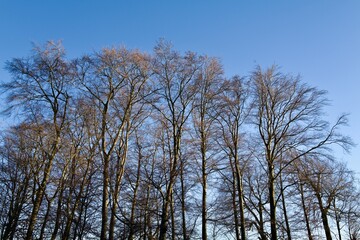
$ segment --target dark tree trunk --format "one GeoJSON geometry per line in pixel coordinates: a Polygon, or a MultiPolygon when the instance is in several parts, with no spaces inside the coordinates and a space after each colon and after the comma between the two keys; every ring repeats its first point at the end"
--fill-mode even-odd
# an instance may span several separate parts
{"type": "MultiPolygon", "coordinates": [[[[236,200],[236,194],[237,190],[235,178],[235,173],[236,172],[232,171],[233,178],[232,183],[232,202],[233,206],[234,222],[235,225],[234,226],[235,228],[236,240],[240,240],[241,239],[240,237],[239,224],[237,207],[236,200]]],[[[234,168],[232,162],[230,162],[232,169],[234,168]]]]}
{"type": "Polygon", "coordinates": [[[293,239],[291,237],[291,231],[288,217],[287,212],[285,197],[284,190],[282,175],[280,172],[279,178],[280,182],[281,194],[282,203],[284,218],[286,226],[286,230],[287,238],[289,240],[293,239]]]}
{"type": "Polygon", "coordinates": [[[270,215],[271,235],[271,240],[277,240],[276,212],[276,206],[275,187],[274,166],[270,163],[268,163],[268,171],[269,177],[268,181],[269,187],[269,197],[270,211],[270,215]]]}
{"type": "Polygon", "coordinates": [[[324,208],[323,204],[322,199],[319,193],[317,193],[316,196],[318,201],[319,207],[321,213],[321,217],[325,233],[326,239],[328,240],[332,240],[331,232],[328,220],[327,213],[328,210],[325,208],[324,208]]]}
{"type": "Polygon", "coordinates": [[[299,185],[300,189],[301,201],[304,215],[306,226],[308,237],[309,240],[313,240],[312,234],[311,231],[309,219],[308,212],[308,207],[307,209],[304,195],[303,185],[301,182],[299,185]]]}
{"type": "Polygon", "coordinates": [[[102,197],[102,213],[101,234],[101,238],[102,240],[106,240],[107,239],[108,221],[108,203],[109,195],[108,191],[109,183],[109,158],[106,154],[104,157],[103,182],[102,197]]]}

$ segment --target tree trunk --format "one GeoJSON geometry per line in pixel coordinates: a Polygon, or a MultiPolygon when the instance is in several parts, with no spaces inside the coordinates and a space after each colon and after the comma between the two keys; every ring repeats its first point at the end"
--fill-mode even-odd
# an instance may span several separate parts
{"type": "Polygon", "coordinates": [[[268,163],[268,168],[269,180],[268,178],[269,186],[269,197],[270,211],[270,215],[271,233],[271,240],[277,240],[277,235],[276,216],[276,206],[275,187],[274,167],[271,163],[268,163]]]}
{"type": "Polygon", "coordinates": [[[335,213],[335,217],[337,229],[339,238],[339,240],[342,240],[341,230],[340,223],[340,217],[338,211],[336,207],[336,202],[334,198],[333,203],[335,213]]]}
{"type": "Polygon", "coordinates": [[[148,208],[149,208],[148,203],[150,195],[150,188],[148,184],[146,191],[146,196],[145,203],[143,211],[144,211],[143,220],[143,240],[146,240],[147,235],[150,234],[151,234],[151,229],[148,228],[148,224],[150,221],[149,213],[148,208]]]}
{"type": "MultiPolygon", "coordinates": [[[[58,198],[56,214],[54,228],[51,238],[51,240],[55,240],[58,232],[60,223],[62,208],[63,200],[63,196],[65,185],[65,176],[67,171],[67,167],[64,168],[60,181],[61,181],[59,188],[60,188],[60,192],[58,198]]],[[[73,158],[72,159],[72,165],[75,162],[73,158]]],[[[55,197],[56,196],[52,197],[55,198],[55,197]]],[[[70,195],[71,197],[71,194],[70,195]]]]}
{"type": "Polygon", "coordinates": [[[166,195],[164,201],[164,205],[163,203],[161,218],[160,227],[159,240],[166,240],[167,227],[169,212],[169,207],[171,199],[172,191],[172,185],[170,182],[169,184],[166,191],[166,195]]]}
{"type": "Polygon", "coordinates": [[[303,185],[300,181],[299,188],[300,186],[300,189],[301,201],[304,214],[304,215],[306,226],[308,237],[309,240],[313,240],[312,234],[311,231],[309,219],[308,214],[308,208],[306,206],[304,194],[303,185]]]}
{"type": "Polygon", "coordinates": [[[321,217],[325,233],[326,239],[328,240],[332,240],[331,232],[330,227],[328,222],[327,213],[327,209],[324,208],[321,197],[318,192],[316,195],[318,201],[319,207],[321,213],[321,217]]]}
{"type": "Polygon", "coordinates": [[[39,240],[40,240],[44,239],[44,235],[48,219],[50,212],[51,207],[52,199],[47,199],[47,196],[46,198],[48,202],[46,211],[43,222],[40,233],[39,240]]]}
{"type": "Polygon", "coordinates": [[[260,239],[263,240],[267,240],[267,238],[265,234],[264,228],[263,213],[263,206],[260,198],[258,205],[259,211],[259,229],[260,239]]]}
{"type": "Polygon", "coordinates": [[[125,166],[127,147],[127,143],[123,146],[123,153],[120,154],[122,155],[117,157],[119,158],[117,165],[117,170],[115,182],[115,186],[114,191],[112,195],[112,203],[110,220],[109,229],[109,240],[114,240],[114,232],[116,221],[116,212],[118,205],[118,200],[120,192],[120,188],[123,175],[125,166]]]}
{"type": "Polygon", "coordinates": [[[243,193],[243,186],[241,170],[240,171],[239,163],[237,155],[236,154],[235,165],[236,173],[235,171],[236,176],[236,180],[237,184],[236,183],[238,194],[239,207],[240,221],[240,226],[241,238],[242,240],[246,240],[246,236],[245,219],[244,212],[243,193]]]}
{"type": "Polygon", "coordinates": [[[289,222],[287,212],[285,197],[283,183],[282,175],[280,172],[279,179],[280,181],[281,195],[283,210],[284,218],[286,226],[286,230],[287,238],[289,240],[291,240],[291,231],[289,222]]]}
{"type": "Polygon", "coordinates": [[[181,167],[180,165],[181,170],[180,175],[181,193],[181,201],[182,219],[182,229],[183,239],[186,240],[190,238],[187,235],[186,218],[186,207],[185,202],[186,196],[185,191],[186,191],[185,187],[184,178],[184,163],[182,159],[181,161],[181,167]]]}
{"type": "Polygon", "coordinates": [[[101,238],[102,240],[106,240],[107,239],[108,221],[108,203],[109,195],[108,191],[109,183],[109,165],[110,155],[109,157],[106,153],[104,156],[104,161],[103,178],[103,182],[102,201],[102,213],[101,234],[101,238]]]}
{"type": "Polygon", "coordinates": [[[230,162],[231,166],[233,171],[232,172],[233,177],[232,184],[232,202],[233,206],[234,220],[235,228],[236,240],[240,240],[241,238],[240,239],[239,225],[238,214],[236,200],[236,195],[237,189],[236,185],[235,176],[234,167],[231,161],[230,162]]]}
{"type": "Polygon", "coordinates": [[[202,155],[202,238],[203,240],[207,240],[207,182],[206,163],[206,154],[205,156],[206,151],[205,148],[207,148],[203,145],[205,145],[203,142],[202,147],[201,153],[202,155]]]}
{"type": "MultiPolygon", "coordinates": [[[[138,154],[137,173],[134,191],[133,195],[133,199],[131,208],[130,223],[129,235],[128,240],[133,240],[134,231],[134,227],[135,223],[134,224],[135,214],[135,209],[137,202],[137,193],[140,183],[141,168],[142,160],[142,155],[140,143],[138,142],[137,141],[138,151],[139,151],[138,154]]],[[[138,141],[138,139],[136,140],[138,141]]]]}
{"type": "Polygon", "coordinates": [[[174,197],[172,194],[171,199],[170,207],[171,215],[171,239],[174,240],[176,239],[176,235],[175,220],[175,214],[174,197]]]}
{"type": "Polygon", "coordinates": [[[202,107],[201,109],[200,120],[200,139],[201,143],[200,147],[201,157],[201,167],[202,195],[202,238],[203,240],[207,240],[207,168],[207,161],[206,157],[207,147],[207,138],[205,132],[205,124],[204,117],[205,111],[202,107]]]}
{"type": "MultiPolygon", "coordinates": [[[[112,200],[111,211],[109,227],[109,240],[114,240],[114,233],[116,221],[116,213],[117,207],[119,200],[118,200],[120,189],[120,182],[118,181],[116,181],[114,191],[112,194],[112,200]]],[[[119,178],[119,173],[115,174],[117,175],[116,178],[119,178]]]]}
{"type": "MultiPolygon", "coordinates": [[[[181,133],[181,129],[176,130],[176,126],[173,126],[173,161],[170,160],[170,174],[169,183],[166,190],[166,194],[163,205],[161,217],[160,229],[160,233],[159,240],[165,240],[166,238],[167,227],[169,215],[169,206],[174,204],[173,203],[173,186],[174,186],[177,174],[178,161],[180,152],[180,144],[181,134],[180,136],[177,134],[181,133]]],[[[175,230],[175,223],[176,222],[172,221],[172,225],[173,239],[175,236],[174,234],[175,230]]]]}

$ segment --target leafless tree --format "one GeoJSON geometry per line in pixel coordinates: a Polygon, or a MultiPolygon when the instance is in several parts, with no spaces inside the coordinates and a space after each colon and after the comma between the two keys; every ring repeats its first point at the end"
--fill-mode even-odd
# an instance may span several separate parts
{"type": "Polygon", "coordinates": [[[106,239],[109,230],[108,239],[114,239],[114,233],[119,192],[128,150],[128,140],[133,122],[137,115],[141,109],[137,109],[136,105],[141,99],[148,79],[149,69],[149,60],[147,55],[136,51],[130,51],[124,48],[118,49],[105,49],[91,57],[85,57],[75,62],[78,72],[77,76],[85,92],[89,99],[97,108],[97,113],[100,119],[99,124],[101,154],[103,163],[102,212],[101,239],[106,239]],[[111,205],[110,224],[108,227],[108,218],[109,205],[111,205]],[[112,184],[110,173],[112,169],[114,172],[114,179],[112,184]],[[112,166],[112,158],[117,159],[112,166]],[[116,157],[112,156],[117,152],[116,157]]]}
{"type": "Polygon", "coordinates": [[[316,159],[307,164],[303,164],[301,169],[300,176],[303,181],[310,186],[315,196],[321,216],[323,226],[325,233],[326,239],[331,240],[332,238],[331,229],[329,219],[331,210],[335,212],[335,219],[338,236],[341,240],[341,230],[339,224],[339,213],[336,208],[336,202],[340,199],[342,195],[348,195],[347,189],[351,189],[352,179],[351,174],[344,165],[316,159]]]}
{"type": "MultiPolygon", "coordinates": [[[[217,106],[217,126],[219,127],[222,139],[219,143],[229,159],[234,178],[233,181],[235,187],[234,191],[234,195],[237,196],[238,208],[240,220],[239,224],[235,224],[236,232],[240,226],[240,235],[237,233],[237,239],[246,239],[244,197],[244,190],[243,183],[244,175],[243,173],[246,166],[247,158],[247,154],[245,151],[245,122],[249,116],[251,108],[250,103],[250,89],[248,83],[243,79],[239,77],[234,77],[234,78],[223,83],[221,89],[221,94],[219,94],[217,106]]],[[[238,215],[234,212],[235,223],[239,222],[237,219],[238,215]]],[[[235,204],[234,208],[237,208],[235,204]]]]}
{"type": "Polygon", "coordinates": [[[208,176],[214,169],[213,163],[214,154],[211,148],[214,148],[212,142],[213,142],[214,134],[213,128],[215,119],[215,101],[216,97],[220,92],[220,86],[223,78],[222,76],[223,72],[222,67],[216,59],[210,58],[203,58],[198,78],[197,79],[198,83],[197,84],[198,92],[195,98],[193,116],[194,128],[196,135],[195,143],[199,146],[199,150],[201,162],[201,175],[202,197],[201,211],[202,217],[202,239],[206,240],[208,235],[207,232],[207,208],[208,176]]]}
{"type": "Polygon", "coordinates": [[[37,174],[37,170],[35,162],[38,162],[36,153],[39,147],[34,141],[36,138],[37,133],[36,128],[32,128],[31,125],[24,124],[11,128],[7,133],[2,136],[1,159],[1,188],[2,210],[4,213],[2,214],[1,239],[14,239],[16,232],[20,232],[19,227],[25,225],[22,221],[21,217],[29,199],[29,195],[32,194],[31,187],[34,180],[34,174],[37,174]]]}
{"type": "Polygon", "coordinates": [[[108,48],[70,61],[66,59],[64,50],[60,43],[48,42],[44,47],[36,47],[28,58],[16,58],[5,64],[13,80],[0,84],[1,93],[5,95],[8,108],[5,113],[17,116],[17,121],[3,132],[0,138],[0,239],[163,239],[216,239],[220,237],[230,239],[295,239],[301,236],[310,240],[319,238],[358,239],[360,235],[357,179],[347,167],[332,157],[331,150],[335,144],[348,151],[352,145],[351,140],[341,134],[340,127],[347,124],[346,115],[341,115],[332,126],[325,118],[326,93],[304,83],[300,77],[282,73],[276,65],[264,71],[258,66],[249,77],[225,79],[222,66],[217,59],[190,52],[179,53],[167,41],[159,41],[152,54],[124,48],[108,48]]]}
{"type": "Polygon", "coordinates": [[[251,76],[255,85],[254,98],[255,104],[257,109],[254,115],[254,122],[259,134],[264,150],[264,158],[267,168],[268,186],[270,206],[271,230],[271,239],[277,239],[276,213],[276,195],[275,186],[276,180],[283,169],[290,165],[294,161],[307,154],[321,151],[330,145],[335,143],[340,145],[347,149],[351,143],[349,139],[339,134],[338,127],[347,123],[346,116],[341,116],[333,126],[329,127],[328,122],[321,119],[323,115],[322,111],[326,103],[325,92],[309,86],[301,82],[299,77],[296,77],[279,72],[277,67],[274,66],[264,71],[258,66],[251,76]],[[289,150],[293,152],[292,158],[280,167],[281,155],[289,150]]]}
{"type": "MultiPolygon", "coordinates": [[[[177,52],[172,49],[170,44],[162,41],[155,47],[154,70],[154,77],[159,88],[156,92],[158,100],[153,106],[160,115],[162,119],[167,123],[163,126],[169,127],[170,134],[171,148],[169,154],[169,173],[168,182],[163,202],[161,217],[160,234],[159,239],[162,240],[166,239],[167,228],[170,206],[172,202],[174,184],[179,173],[181,142],[185,124],[190,117],[196,92],[196,78],[199,67],[199,61],[196,54],[189,52],[182,56],[177,52]]],[[[187,239],[186,227],[183,221],[183,238],[187,239]]]]}
{"type": "Polygon", "coordinates": [[[38,213],[45,194],[46,189],[55,157],[58,152],[61,141],[62,131],[66,123],[66,118],[69,101],[69,97],[68,88],[73,78],[69,69],[69,65],[65,59],[65,52],[60,43],[48,42],[43,48],[37,47],[34,50],[33,55],[26,59],[17,58],[7,63],[6,68],[12,76],[12,81],[1,85],[1,88],[8,93],[7,101],[10,105],[9,111],[14,107],[19,107],[26,113],[28,118],[32,118],[39,126],[45,124],[47,128],[51,129],[46,138],[42,138],[40,141],[47,141],[42,143],[43,147],[43,156],[46,161],[42,171],[42,178],[39,183],[29,222],[28,228],[25,239],[32,239],[38,213]]]}

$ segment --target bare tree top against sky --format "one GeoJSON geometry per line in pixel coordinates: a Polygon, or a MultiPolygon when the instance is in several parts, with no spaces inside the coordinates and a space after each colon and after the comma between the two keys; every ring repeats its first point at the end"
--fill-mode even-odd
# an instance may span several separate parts
{"type": "Polygon", "coordinates": [[[331,239],[357,239],[360,235],[359,181],[360,165],[356,160],[360,154],[359,147],[347,154],[359,140],[360,127],[356,124],[360,114],[352,104],[360,100],[357,91],[360,57],[360,2],[352,0],[342,3],[324,1],[259,1],[255,3],[234,1],[172,1],[102,2],[90,0],[85,3],[65,1],[60,2],[0,2],[0,110],[8,114],[0,115],[0,239],[82,239],[86,238],[117,239],[222,239],[298,239],[302,236],[331,239]]]}
{"type": "MultiPolygon", "coordinates": [[[[158,39],[162,37],[173,42],[177,49],[193,51],[219,57],[224,65],[225,72],[229,77],[235,74],[247,75],[256,64],[267,67],[278,63],[284,72],[299,73],[312,85],[329,92],[328,97],[332,103],[326,110],[329,118],[335,120],[340,113],[349,113],[350,128],[342,130],[353,138],[355,143],[360,143],[360,126],[356,123],[360,121],[360,114],[353,104],[360,101],[360,96],[357,92],[360,58],[360,14],[360,2],[355,0],[345,1],[282,1],[284,0],[248,2],[230,0],[225,2],[211,1],[147,1],[125,2],[111,1],[103,2],[97,1],[77,2],[67,0],[62,2],[20,1],[0,1],[0,78],[2,82],[10,79],[8,72],[4,68],[5,62],[15,57],[26,56],[33,43],[41,45],[48,40],[62,40],[69,57],[79,56],[92,51],[97,51],[104,47],[125,45],[131,48],[138,48],[150,52],[158,39]]],[[[349,156],[340,152],[336,154],[347,161],[353,170],[360,172],[360,164],[357,160],[360,151],[357,146],[349,156]]],[[[1,129],[8,124],[6,117],[1,117],[1,129]]]]}

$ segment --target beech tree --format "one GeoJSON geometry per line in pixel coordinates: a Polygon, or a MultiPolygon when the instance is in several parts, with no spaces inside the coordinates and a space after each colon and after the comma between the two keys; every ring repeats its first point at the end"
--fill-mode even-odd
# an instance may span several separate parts
{"type": "Polygon", "coordinates": [[[340,127],[347,124],[346,115],[341,115],[331,126],[324,113],[327,104],[326,93],[305,83],[300,77],[284,73],[276,66],[264,70],[258,67],[248,76],[227,78],[219,60],[192,52],[178,52],[167,42],[161,40],[150,54],[124,48],[108,48],[70,60],[66,59],[65,51],[60,43],[49,42],[42,47],[36,47],[28,58],[14,58],[5,64],[12,80],[0,83],[0,93],[4,94],[7,107],[5,113],[16,117],[14,123],[2,132],[0,138],[0,239],[201,239],[218,238],[239,239],[295,239],[299,238],[356,239],[360,236],[358,179],[344,164],[333,157],[332,151],[334,144],[348,151],[352,145],[351,139],[342,135],[340,127]]]}
{"type": "MultiPolygon", "coordinates": [[[[170,44],[165,42],[161,42],[155,47],[154,70],[154,76],[159,87],[156,92],[158,100],[153,106],[164,120],[171,133],[171,146],[169,154],[169,176],[163,203],[161,217],[160,234],[159,239],[162,240],[166,239],[167,227],[169,215],[169,208],[172,201],[173,189],[176,179],[179,173],[181,144],[185,124],[190,117],[196,92],[196,79],[199,66],[199,61],[197,55],[190,52],[182,56],[171,48],[170,44]]],[[[184,232],[184,239],[188,238],[184,232]]]]}
{"type": "Polygon", "coordinates": [[[244,204],[252,219],[249,225],[256,229],[258,235],[259,235],[258,239],[264,240],[268,239],[269,234],[267,230],[266,226],[269,221],[266,205],[268,202],[267,186],[267,182],[264,178],[265,172],[262,167],[257,161],[252,161],[254,162],[249,163],[246,169],[244,176],[244,204]]]}
{"type": "Polygon", "coordinates": [[[1,235],[1,239],[14,239],[16,231],[19,231],[19,227],[24,225],[21,218],[23,212],[29,199],[29,195],[32,194],[31,189],[34,179],[34,174],[37,174],[35,162],[37,161],[35,154],[30,154],[33,152],[37,152],[38,147],[34,141],[35,137],[36,129],[32,128],[28,125],[24,124],[13,128],[2,136],[1,159],[1,198],[2,202],[1,235]]]}
{"type": "Polygon", "coordinates": [[[213,129],[216,117],[214,116],[215,112],[215,104],[217,95],[220,93],[220,84],[222,80],[222,76],[223,72],[222,67],[216,59],[210,58],[203,58],[198,78],[197,79],[198,92],[195,98],[193,116],[194,128],[196,135],[194,140],[195,144],[199,146],[197,151],[200,153],[201,177],[202,197],[201,208],[202,230],[202,239],[206,240],[208,235],[207,232],[207,211],[208,180],[208,176],[214,169],[212,162],[214,162],[213,158],[214,152],[212,151],[214,147],[214,139],[213,141],[215,131],[213,129]]]}
{"type": "Polygon", "coordinates": [[[149,73],[149,60],[146,54],[143,54],[137,51],[130,51],[123,48],[121,49],[106,49],[90,58],[86,56],[76,61],[77,75],[83,89],[89,99],[97,108],[97,114],[101,120],[99,122],[101,155],[103,163],[102,210],[102,214],[101,239],[106,239],[108,230],[109,232],[108,239],[114,239],[114,233],[120,186],[127,157],[129,135],[132,128],[132,124],[141,111],[136,105],[142,99],[149,73]],[[108,227],[108,219],[109,203],[111,205],[110,224],[108,227]],[[113,182],[111,180],[110,171],[113,170],[115,174],[113,182]],[[116,152],[116,160],[112,166],[111,159],[116,152]]]}
{"type": "Polygon", "coordinates": [[[43,147],[42,152],[45,162],[42,171],[42,177],[39,181],[26,235],[25,239],[29,240],[33,238],[33,233],[40,207],[44,197],[55,157],[59,150],[63,128],[66,124],[67,112],[70,97],[68,92],[69,86],[73,79],[69,66],[65,58],[65,52],[60,43],[49,42],[42,48],[37,46],[33,51],[33,55],[26,59],[17,58],[7,63],[6,68],[12,76],[12,81],[1,85],[1,88],[7,92],[7,101],[10,105],[9,111],[13,107],[19,107],[27,113],[27,118],[31,118],[38,126],[42,125],[49,129],[46,137],[39,139],[43,147]]]}
{"type": "Polygon", "coordinates": [[[341,239],[341,231],[339,219],[339,213],[336,207],[336,202],[341,200],[342,195],[349,195],[346,190],[352,188],[351,184],[352,184],[351,172],[347,170],[344,166],[338,163],[333,163],[322,160],[317,160],[313,161],[309,160],[307,165],[302,165],[300,175],[301,179],[311,188],[315,196],[319,211],[321,215],[321,218],[325,234],[327,240],[331,240],[332,237],[330,221],[331,211],[334,211],[334,217],[338,234],[338,238],[341,239]]]}
{"type": "Polygon", "coordinates": [[[232,180],[235,186],[234,195],[237,196],[238,208],[240,221],[238,224],[238,215],[234,212],[236,235],[238,239],[246,239],[245,220],[244,193],[244,175],[243,173],[246,166],[247,158],[245,150],[245,122],[249,115],[251,110],[250,101],[250,96],[249,87],[245,80],[239,77],[234,77],[233,79],[223,82],[222,86],[222,90],[218,100],[217,113],[218,124],[222,138],[220,143],[229,160],[229,164],[232,170],[234,178],[232,180]],[[240,234],[237,232],[240,226],[240,234]]]}
{"type": "Polygon", "coordinates": [[[301,157],[308,154],[322,151],[331,144],[337,143],[347,149],[352,142],[338,132],[339,126],[346,124],[347,120],[345,115],[340,116],[337,121],[333,126],[329,126],[328,122],[322,119],[322,111],[327,101],[325,97],[325,92],[308,86],[300,81],[300,77],[296,76],[287,75],[278,71],[278,67],[274,66],[264,71],[258,66],[251,76],[254,83],[254,103],[256,107],[256,111],[254,115],[254,123],[258,130],[259,136],[262,142],[264,153],[263,157],[267,167],[268,186],[270,210],[271,239],[277,239],[276,207],[276,181],[282,170],[301,157]],[[289,151],[293,153],[287,163],[280,166],[282,153],[289,151]]]}
{"type": "Polygon", "coordinates": [[[88,220],[86,216],[84,217],[85,207],[90,212],[91,205],[87,204],[91,201],[90,195],[97,196],[93,194],[97,186],[94,177],[98,170],[96,159],[100,140],[94,127],[97,126],[96,121],[95,107],[86,103],[83,98],[78,98],[74,104],[75,108],[70,113],[71,123],[66,133],[65,138],[68,144],[64,151],[71,155],[67,162],[68,166],[67,176],[65,180],[64,194],[61,211],[67,213],[62,215],[62,229],[59,228],[61,239],[81,239],[86,232],[85,227],[88,220]]]}

